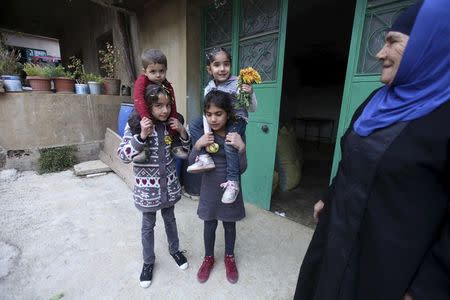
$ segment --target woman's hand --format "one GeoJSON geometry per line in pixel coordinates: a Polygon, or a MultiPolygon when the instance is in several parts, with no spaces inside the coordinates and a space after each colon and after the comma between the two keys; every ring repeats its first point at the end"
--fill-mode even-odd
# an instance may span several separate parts
{"type": "Polygon", "coordinates": [[[199,149],[206,147],[211,144],[214,143],[214,136],[212,132],[207,132],[198,139],[194,146],[197,150],[201,150],[199,149]]]}
{"type": "Polygon", "coordinates": [[[253,92],[253,90],[252,85],[246,84],[242,84],[241,86],[241,90],[244,92],[249,93],[247,94],[252,94],[253,92]]]}
{"type": "Polygon", "coordinates": [[[140,121],[141,129],[140,137],[143,141],[144,140],[153,132],[154,128],[154,126],[152,122],[149,118],[145,117],[140,121]]]}
{"type": "Polygon", "coordinates": [[[176,130],[180,135],[183,139],[185,139],[187,138],[187,134],[185,129],[183,125],[182,126],[181,122],[176,118],[173,117],[169,119],[169,125],[172,130],[176,130]]]}
{"type": "Polygon", "coordinates": [[[239,152],[243,152],[244,151],[246,146],[241,137],[238,133],[234,132],[231,132],[227,134],[225,138],[225,143],[232,146],[238,150],[239,152]]]}
{"type": "Polygon", "coordinates": [[[314,206],[314,211],[313,216],[315,221],[318,222],[319,218],[319,215],[324,207],[324,202],[321,200],[317,201],[314,206]]]}

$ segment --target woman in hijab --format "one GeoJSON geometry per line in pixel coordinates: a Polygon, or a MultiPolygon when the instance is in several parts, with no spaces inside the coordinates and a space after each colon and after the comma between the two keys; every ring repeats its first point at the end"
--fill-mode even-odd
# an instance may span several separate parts
{"type": "Polygon", "coordinates": [[[385,45],[377,55],[382,64],[381,81],[386,85],[374,91],[355,113],[348,129],[341,140],[342,156],[337,173],[325,197],[315,205],[314,212],[319,221],[301,267],[294,299],[309,300],[399,300],[403,299],[424,300],[450,300],[450,60],[450,0],[423,0],[408,8],[396,21],[386,36],[385,45]]]}

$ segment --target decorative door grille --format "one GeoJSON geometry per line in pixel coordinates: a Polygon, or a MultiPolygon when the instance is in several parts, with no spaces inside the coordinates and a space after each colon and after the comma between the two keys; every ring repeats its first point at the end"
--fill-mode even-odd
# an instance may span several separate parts
{"type": "Polygon", "coordinates": [[[361,43],[361,48],[358,61],[357,74],[360,75],[379,74],[381,71],[381,65],[376,57],[379,50],[383,47],[384,43],[385,35],[396,19],[411,3],[409,2],[403,2],[399,3],[383,0],[369,0],[365,18],[364,27],[361,43]]]}

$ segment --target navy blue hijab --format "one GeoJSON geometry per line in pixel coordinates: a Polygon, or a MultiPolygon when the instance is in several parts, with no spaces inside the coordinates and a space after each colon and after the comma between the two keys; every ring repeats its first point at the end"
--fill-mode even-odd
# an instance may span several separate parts
{"type": "MultiPolygon", "coordinates": [[[[418,8],[418,12],[397,73],[391,85],[386,85],[377,92],[369,102],[353,126],[356,133],[361,136],[368,136],[375,130],[389,126],[397,122],[414,120],[429,113],[450,99],[450,6],[448,0],[425,0],[418,8]]],[[[402,27],[394,24],[392,31],[399,31],[402,27]]]]}

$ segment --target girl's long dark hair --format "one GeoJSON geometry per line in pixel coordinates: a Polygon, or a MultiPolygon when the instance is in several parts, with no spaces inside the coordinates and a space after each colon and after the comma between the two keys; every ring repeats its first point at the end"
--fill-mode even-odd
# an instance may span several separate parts
{"type": "Polygon", "coordinates": [[[232,119],[234,117],[233,114],[233,109],[231,95],[228,93],[223,91],[217,90],[212,90],[205,96],[204,103],[204,113],[206,113],[207,109],[209,109],[211,105],[214,105],[222,109],[227,113],[228,119],[232,119]]]}
{"type": "MultiPolygon", "coordinates": [[[[146,88],[144,98],[149,112],[151,117],[151,110],[153,105],[158,102],[160,94],[164,95],[171,99],[170,94],[166,90],[163,85],[155,84],[149,84],[146,88]]],[[[137,112],[134,108],[129,116],[128,121],[132,135],[140,134],[141,130],[140,122],[141,118],[137,112]]]]}

